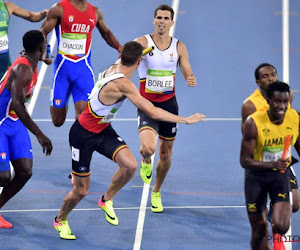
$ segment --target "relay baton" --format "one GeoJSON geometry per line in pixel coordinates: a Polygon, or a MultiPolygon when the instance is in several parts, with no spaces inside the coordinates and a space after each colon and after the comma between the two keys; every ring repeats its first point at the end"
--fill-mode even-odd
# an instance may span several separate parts
{"type": "MultiPolygon", "coordinates": [[[[287,135],[284,140],[284,146],[283,150],[282,159],[286,159],[289,157],[288,153],[289,155],[289,150],[291,139],[291,135],[287,135]]],[[[280,170],[280,173],[284,173],[286,171],[284,170],[280,170]]]]}
{"type": "Polygon", "coordinates": [[[142,55],[144,56],[149,53],[155,49],[154,46],[150,46],[152,47],[149,47],[143,50],[143,54],[142,55]]]}
{"type": "Polygon", "coordinates": [[[51,54],[51,48],[50,44],[47,44],[46,49],[46,58],[50,58],[51,54]]]}

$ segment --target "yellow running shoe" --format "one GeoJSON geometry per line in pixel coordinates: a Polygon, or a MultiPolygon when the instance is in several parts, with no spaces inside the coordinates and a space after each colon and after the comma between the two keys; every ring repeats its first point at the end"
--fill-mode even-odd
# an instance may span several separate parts
{"type": "Polygon", "coordinates": [[[104,202],[103,197],[99,199],[98,204],[101,209],[105,212],[106,216],[106,220],[113,225],[117,226],[119,222],[117,217],[114,211],[113,205],[113,201],[111,200],[109,200],[104,202]]]}
{"type": "Polygon", "coordinates": [[[56,218],[55,217],[53,225],[56,230],[58,233],[61,239],[74,240],[76,239],[76,236],[72,234],[71,230],[68,224],[68,222],[67,220],[59,222],[56,222],[56,218]]]}
{"type": "Polygon", "coordinates": [[[151,183],[152,179],[152,163],[147,163],[143,161],[145,160],[142,160],[141,165],[140,171],[140,175],[143,181],[148,184],[149,183],[151,183]]]}
{"type": "Polygon", "coordinates": [[[152,212],[157,213],[163,212],[163,207],[161,199],[161,195],[160,192],[153,192],[151,196],[151,206],[152,204],[151,208],[152,212]]]}

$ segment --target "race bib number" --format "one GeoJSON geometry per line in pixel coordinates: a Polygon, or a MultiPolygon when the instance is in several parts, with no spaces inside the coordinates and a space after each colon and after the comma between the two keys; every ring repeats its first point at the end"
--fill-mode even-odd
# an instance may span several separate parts
{"type": "Polygon", "coordinates": [[[173,93],[174,87],[174,80],[173,73],[172,71],[156,70],[148,69],[147,72],[145,91],[145,92],[150,93],[168,94],[173,93]]]}
{"type": "Polygon", "coordinates": [[[86,47],[87,35],[85,34],[77,34],[69,33],[65,33],[61,35],[59,47],[59,53],[64,55],[68,55],[77,56],[81,57],[85,55],[86,47]]]}
{"type": "Polygon", "coordinates": [[[101,119],[101,123],[108,123],[115,118],[115,117],[117,113],[118,109],[114,108],[106,115],[106,116],[101,119]]]}
{"type": "Polygon", "coordinates": [[[264,148],[263,155],[263,162],[274,162],[281,158],[282,157],[283,149],[284,148],[280,147],[278,148],[264,148]]]}
{"type": "Polygon", "coordinates": [[[0,54],[2,53],[6,53],[8,50],[8,39],[7,32],[5,31],[1,31],[0,34],[0,54]]]}

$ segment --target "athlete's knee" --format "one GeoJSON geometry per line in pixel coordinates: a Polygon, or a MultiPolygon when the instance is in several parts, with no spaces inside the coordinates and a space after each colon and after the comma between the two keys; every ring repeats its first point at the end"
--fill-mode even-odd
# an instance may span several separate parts
{"type": "Polygon", "coordinates": [[[84,186],[85,187],[74,188],[74,193],[80,200],[84,198],[88,193],[88,188],[84,186]]]}
{"type": "Polygon", "coordinates": [[[143,157],[144,158],[148,158],[152,156],[155,152],[155,148],[156,149],[154,145],[149,145],[149,144],[147,145],[142,145],[140,148],[140,152],[143,157]]]}
{"type": "Polygon", "coordinates": [[[124,164],[123,168],[125,171],[127,176],[132,177],[135,173],[137,169],[138,164],[137,163],[136,159],[132,158],[134,159],[129,159],[127,160],[125,166],[124,164]]]}
{"type": "Polygon", "coordinates": [[[170,151],[166,152],[160,152],[159,157],[160,155],[160,160],[164,162],[170,162],[171,160],[172,152],[170,151]]]}
{"type": "Polygon", "coordinates": [[[0,185],[1,187],[5,187],[10,181],[11,177],[11,175],[10,171],[3,171],[5,172],[0,172],[0,185]]]}
{"type": "Polygon", "coordinates": [[[63,125],[65,121],[66,117],[67,110],[66,106],[65,108],[57,109],[59,108],[50,107],[50,110],[52,121],[54,125],[54,126],[59,127],[63,125]]]}
{"type": "Polygon", "coordinates": [[[25,170],[18,174],[25,180],[29,180],[32,176],[33,172],[32,173],[32,169],[33,168],[29,167],[25,169],[23,169],[25,170]]]}
{"type": "Polygon", "coordinates": [[[57,117],[53,118],[55,117],[52,117],[52,121],[54,126],[59,127],[63,125],[65,121],[65,118],[57,117]]]}
{"type": "Polygon", "coordinates": [[[290,226],[290,219],[286,218],[279,219],[273,218],[272,222],[273,224],[273,231],[280,234],[285,234],[288,230],[290,226]]]}

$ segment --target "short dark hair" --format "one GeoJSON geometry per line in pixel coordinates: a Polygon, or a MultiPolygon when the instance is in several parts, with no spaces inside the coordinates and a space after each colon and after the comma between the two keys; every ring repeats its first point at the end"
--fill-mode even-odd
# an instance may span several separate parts
{"type": "Polygon", "coordinates": [[[45,39],[42,32],[38,30],[31,30],[27,32],[26,32],[23,37],[23,46],[25,50],[26,51],[31,52],[38,51],[45,41],[45,39]]]}
{"type": "Polygon", "coordinates": [[[168,5],[164,4],[163,4],[159,6],[154,10],[154,18],[156,17],[157,13],[158,10],[167,11],[169,11],[171,14],[171,20],[173,20],[174,16],[174,12],[173,8],[168,5]]]}
{"type": "Polygon", "coordinates": [[[121,53],[121,64],[125,66],[131,66],[135,64],[138,60],[138,59],[142,57],[143,49],[142,45],[139,43],[135,41],[130,41],[126,43],[125,44],[121,53]]]}
{"type": "Polygon", "coordinates": [[[263,63],[258,66],[257,67],[255,70],[255,79],[258,80],[259,80],[259,72],[261,68],[268,66],[274,68],[274,69],[277,75],[277,69],[272,65],[268,63],[263,63]]]}
{"type": "Polygon", "coordinates": [[[290,93],[290,88],[288,84],[283,82],[277,81],[275,82],[274,82],[268,85],[268,86],[266,90],[266,95],[268,99],[271,99],[272,98],[275,91],[283,92],[287,92],[290,93]]]}

